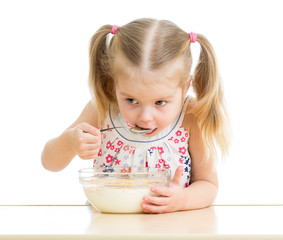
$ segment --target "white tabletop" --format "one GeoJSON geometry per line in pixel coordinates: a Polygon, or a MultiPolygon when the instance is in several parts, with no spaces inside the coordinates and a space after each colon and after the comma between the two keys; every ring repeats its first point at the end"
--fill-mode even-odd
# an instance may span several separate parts
{"type": "Polygon", "coordinates": [[[204,209],[163,214],[102,214],[97,212],[90,206],[0,206],[0,239],[35,239],[39,237],[46,239],[121,239],[175,239],[240,239],[283,239],[283,206],[214,206],[204,209]]]}

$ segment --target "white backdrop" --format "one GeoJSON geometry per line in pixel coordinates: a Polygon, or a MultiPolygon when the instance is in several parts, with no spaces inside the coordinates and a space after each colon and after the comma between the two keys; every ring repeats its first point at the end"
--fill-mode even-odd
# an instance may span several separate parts
{"type": "Polygon", "coordinates": [[[40,157],[43,146],[49,139],[58,135],[75,120],[90,97],[87,81],[88,75],[88,49],[90,38],[99,27],[105,24],[113,24],[122,25],[137,18],[146,17],[171,20],[188,32],[192,31],[204,34],[212,43],[216,51],[233,128],[233,140],[230,154],[224,163],[219,166],[220,189],[216,204],[283,204],[283,194],[282,190],[283,176],[280,171],[283,167],[282,147],[283,123],[282,106],[283,99],[282,88],[282,73],[283,35],[282,26],[283,18],[280,0],[240,0],[234,1],[174,0],[135,1],[129,0],[84,1],[60,0],[24,0],[0,0],[0,157],[0,204],[84,204],[85,200],[78,178],[77,169],[92,166],[91,162],[75,158],[67,168],[57,173],[49,172],[41,167],[40,157]]]}

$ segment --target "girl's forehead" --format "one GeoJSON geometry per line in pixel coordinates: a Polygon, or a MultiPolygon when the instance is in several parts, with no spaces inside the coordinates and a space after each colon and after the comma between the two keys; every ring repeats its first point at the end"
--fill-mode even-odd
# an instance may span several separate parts
{"type": "Polygon", "coordinates": [[[124,59],[116,60],[115,72],[114,70],[115,76],[116,84],[124,83],[129,84],[134,84],[139,83],[148,85],[149,84],[165,84],[173,86],[179,86],[184,79],[185,75],[185,71],[184,62],[181,58],[175,60],[168,63],[160,68],[155,70],[151,70],[147,69],[142,66],[134,66],[124,59]]]}
{"type": "Polygon", "coordinates": [[[158,100],[171,99],[175,98],[180,96],[180,89],[182,89],[180,82],[180,75],[177,74],[173,76],[168,76],[162,72],[158,71],[159,72],[139,72],[138,75],[133,78],[128,78],[126,75],[123,79],[123,76],[118,77],[116,85],[116,94],[121,97],[121,96],[133,98],[141,102],[154,102],[158,100]]]}
{"type": "Polygon", "coordinates": [[[162,79],[150,76],[146,79],[142,78],[137,78],[136,80],[124,79],[118,80],[116,87],[116,94],[121,97],[121,96],[134,98],[140,102],[155,101],[162,99],[175,98],[178,94],[177,93],[181,88],[177,81],[168,79],[162,79]]]}

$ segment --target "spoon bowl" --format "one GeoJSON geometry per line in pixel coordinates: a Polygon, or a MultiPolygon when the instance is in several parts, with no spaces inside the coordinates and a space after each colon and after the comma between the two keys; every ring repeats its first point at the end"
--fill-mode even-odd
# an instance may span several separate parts
{"type": "Polygon", "coordinates": [[[153,131],[155,129],[140,129],[130,128],[129,131],[133,133],[141,134],[145,134],[153,131]]]}
{"type": "Polygon", "coordinates": [[[144,129],[132,128],[128,128],[130,129],[123,127],[112,127],[110,128],[103,129],[99,130],[102,132],[106,131],[120,128],[124,128],[129,131],[136,134],[145,134],[153,131],[155,129],[144,129]]]}

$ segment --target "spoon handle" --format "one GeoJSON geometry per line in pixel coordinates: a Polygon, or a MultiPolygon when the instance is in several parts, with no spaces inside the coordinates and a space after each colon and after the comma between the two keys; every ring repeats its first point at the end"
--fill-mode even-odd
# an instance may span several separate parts
{"type": "MultiPolygon", "coordinates": [[[[132,128],[128,129],[127,130],[129,131],[136,134],[145,134],[149,132],[153,131],[153,129],[148,129],[140,130],[132,128]]],[[[108,128],[102,129],[99,131],[102,132],[106,131],[120,128],[125,128],[123,127],[112,127],[108,128]]],[[[88,132],[83,131],[86,133],[88,132]]]]}
{"type": "Polygon", "coordinates": [[[112,127],[108,128],[102,129],[99,131],[102,132],[115,129],[118,128],[124,128],[122,127],[112,127]]]}

